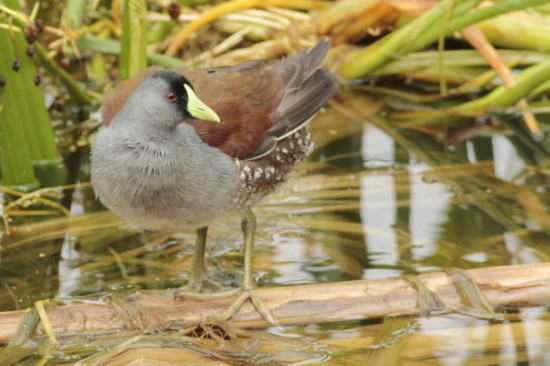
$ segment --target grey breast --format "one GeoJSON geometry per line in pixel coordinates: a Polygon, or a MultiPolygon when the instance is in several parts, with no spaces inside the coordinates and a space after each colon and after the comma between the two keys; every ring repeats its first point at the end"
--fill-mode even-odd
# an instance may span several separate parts
{"type": "Polygon", "coordinates": [[[239,185],[239,170],[235,161],[220,151],[205,144],[200,139],[192,126],[182,123],[174,130],[160,137],[158,130],[153,134],[139,129],[125,130],[111,127],[103,128],[95,137],[92,154],[92,182],[96,194],[103,204],[127,222],[142,228],[152,229],[198,227],[207,225],[219,217],[234,213],[236,206],[234,202],[239,185]]]}

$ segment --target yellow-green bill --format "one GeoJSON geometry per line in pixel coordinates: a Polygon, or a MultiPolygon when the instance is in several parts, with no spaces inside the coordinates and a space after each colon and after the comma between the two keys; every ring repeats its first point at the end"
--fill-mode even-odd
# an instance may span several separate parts
{"type": "Polygon", "coordinates": [[[184,84],[188,97],[188,104],[187,109],[191,116],[198,119],[215,122],[220,122],[219,116],[209,107],[198,98],[192,88],[188,85],[184,84]]]}

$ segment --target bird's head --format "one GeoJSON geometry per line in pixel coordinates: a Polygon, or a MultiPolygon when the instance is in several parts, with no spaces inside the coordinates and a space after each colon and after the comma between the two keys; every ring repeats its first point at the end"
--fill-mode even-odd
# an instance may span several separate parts
{"type": "Polygon", "coordinates": [[[183,122],[194,119],[198,119],[215,122],[220,122],[220,118],[214,111],[198,98],[190,81],[178,72],[165,70],[156,72],[143,81],[132,94],[129,99],[132,115],[147,116],[149,117],[144,119],[148,123],[153,123],[158,126],[169,127],[174,127],[183,122]]]}

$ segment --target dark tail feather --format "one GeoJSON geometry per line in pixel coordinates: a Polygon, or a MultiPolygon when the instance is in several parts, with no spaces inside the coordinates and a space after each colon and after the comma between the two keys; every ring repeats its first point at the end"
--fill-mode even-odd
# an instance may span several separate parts
{"type": "Polygon", "coordinates": [[[311,50],[292,56],[273,67],[273,71],[279,73],[285,85],[282,98],[273,118],[272,127],[268,130],[268,135],[280,139],[300,129],[332,96],[336,90],[335,78],[330,72],[320,69],[321,64],[330,48],[330,41],[322,40],[311,50]]]}
{"type": "Polygon", "coordinates": [[[272,70],[279,74],[283,80],[286,89],[292,89],[300,86],[316,69],[320,67],[330,47],[330,41],[326,39],[323,39],[312,49],[300,53],[300,54],[292,56],[273,66],[272,70]]]}
{"type": "Polygon", "coordinates": [[[292,104],[288,103],[284,109],[278,107],[276,117],[271,127],[268,132],[269,136],[276,136],[279,140],[303,127],[330,99],[336,91],[336,86],[333,75],[326,70],[318,69],[311,76],[297,91],[292,93],[292,104]]]}

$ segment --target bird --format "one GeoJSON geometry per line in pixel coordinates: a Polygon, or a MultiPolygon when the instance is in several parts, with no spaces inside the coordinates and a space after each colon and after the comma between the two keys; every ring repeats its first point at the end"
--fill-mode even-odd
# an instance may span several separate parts
{"type": "Polygon", "coordinates": [[[278,325],[270,310],[258,296],[252,274],[252,257],[256,220],[252,207],[282,184],[294,166],[309,154],[314,146],[307,124],[332,97],[336,90],[335,75],[320,67],[330,48],[330,41],[323,39],[315,47],[279,61],[254,60],[231,66],[222,66],[203,69],[181,69],[165,70],[159,67],[150,67],[114,88],[105,98],[101,111],[104,124],[93,138],[91,157],[91,180],[96,197],[110,210],[130,225],[146,230],[196,229],[195,253],[188,284],[178,291],[178,295],[205,299],[230,295],[237,297],[221,318],[230,319],[245,301],[250,300],[267,322],[278,325]],[[222,286],[208,278],[204,262],[208,226],[225,217],[240,214],[244,239],[244,273],[241,287],[223,292],[222,286]]]}

